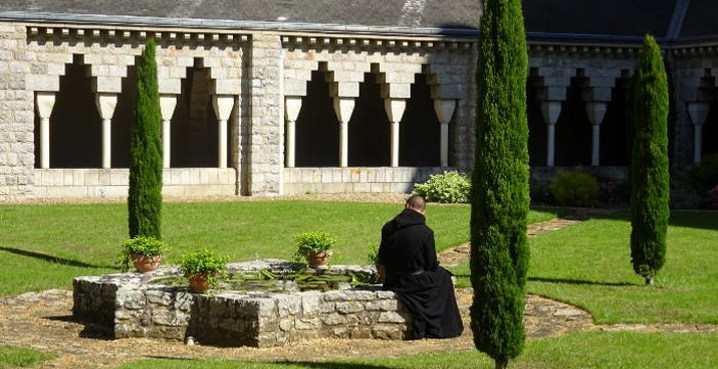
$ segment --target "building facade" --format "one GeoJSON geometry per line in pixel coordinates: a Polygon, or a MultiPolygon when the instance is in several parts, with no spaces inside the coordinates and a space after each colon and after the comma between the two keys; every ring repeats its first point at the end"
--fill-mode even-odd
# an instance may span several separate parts
{"type": "MultiPolygon", "coordinates": [[[[146,40],[156,39],[163,138],[164,194],[168,196],[272,196],[296,193],[406,192],[430,175],[447,170],[469,171],[473,166],[474,141],[476,42],[482,4],[477,1],[458,1],[449,8],[437,0],[362,1],[349,4],[333,1],[147,1],[140,5],[101,0],[90,2],[6,2],[0,6],[0,201],[46,198],[123,198],[127,193],[130,131],[135,97],[135,66],[146,40]]],[[[625,180],[630,150],[630,127],[625,116],[627,85],[640,49],[643,32],[653,33],[663,46],[672,83],[671,142],[672,168],[677,171],[718,150],[716,107],[718,32],[699,22],[712,6],[709,1],[632,1],[657,8],[638,25],[630,22],[630,10],[618,26],[592,30],[591,24],[607,22],[595,9],[578,9],[576,14],[560,14],[564,1],[524,1],[529,44],[530,67],[527,87],[531,165],[535,178],[549,178],[557,168],[583,166],[603,176],[625,180]],[[594,20],[582,22],[577,14],[585,14],[594,20]]],[[[605,6],[627,7],[624,1],[594,1],[605,6]]]]}

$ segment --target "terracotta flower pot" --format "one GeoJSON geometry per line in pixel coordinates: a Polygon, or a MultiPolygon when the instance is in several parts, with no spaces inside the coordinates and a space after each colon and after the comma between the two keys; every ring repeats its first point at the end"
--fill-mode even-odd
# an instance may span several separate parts
{"type": "Polygon", "coordinates": [[[156,270],[159,266],[162,259],[161,255],[148,256],[142,255],[135,255],[132,259],[134,266],[139,273],[147,273],[156,270]]]}
{"type": "Polygon", "coordinates": [[[316,253],[310,254],[307,259],[307,260],[309,267],[314,268],[325,265],[328,263],[330,256],[328,253],[322,252],[318,252],[320,253],[316,253]]]}
{"type": "Polygon", "coordinates": [[[193,276],[188,279],[189,284],[189,288],[191,292],[202,293],[210,289],[211,287],[206,274],[197,274],[193,276]]]}

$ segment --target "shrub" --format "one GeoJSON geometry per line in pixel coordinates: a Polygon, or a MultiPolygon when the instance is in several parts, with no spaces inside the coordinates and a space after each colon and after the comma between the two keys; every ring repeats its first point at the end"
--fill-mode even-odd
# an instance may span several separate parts
{"type": "Polygon", "coordinates": [[[701,162],[694,165],[689,169],[689,176],[692,186],[699,194],[703,195],[715,185],[718,181],[718,154],[710,154],[712,155],[707,155],[702,158],[701,162]]]}
{"type": "Polygon", "coordinates": [[[670,177],[669,170],[667,122],[669,109],[669,91],[666,72],[660,47],[651,35],[645,35],[643,48],[631,82],[629,104],[630,118],[634,124],[634,133],[630,172],[631,182],[631,260],[635,273],[645,278],[646,285],[652,285],[655,274],[662,268],[665,261],[666,245],[666,237],[670,213],[669,208],[670,177]]]}
{"type": "Polygon", "coordinates": [[[568,206],[592,206],[598,196],[600,188],[596,178],[583,170],[579,169],[574,171],[559,170],[558,174],[551,180],[550,189],[552,195],[559,205],[568,206]]]}
{"type": "Polygon", "coordinates": [[[153,237],[143,236],[139,236],[126,240],[122,245],[122,253],[120,263],[123,271],[127,271],[134,257],[139,255],[140,256],[151,257],[163,254],[165,252],[169,249],[166,243],[153,237]]]}
{"type": "Polygon", "coordinates": [[[599,187],[599,191],[598,202],[604,205],[611,206],[628,204],[630,200],[630,191],[631,193],[630,183],[622,181],[618,181],[610,179],[602,179],[598,179],[599,187]]]}
{"type": "Polygon", "coordinates": [[[718,209],[718,185],[717,185],[712,188],[712,189],[708,191],[709,196],[711,200],[711,205],[712,203],[713,208],[718,209]]]}
{"type": "Polygon", "coordinates": [[[157,67],[155,58],[156,50],[156,43],[151,39],[147,43],[137,67],[137,98],[135,110],[135,120],[131,126],[130,141],[130,156],[129,171],[128,212],[129,236],[134,237],[139,235],[150,236],[161,239],[162,177],[161,118],[157,77],[157,67]]]}
{"type": "Polygon", "coordinates": [[[445,203],[469,203],[471,187],[471,181],[468,175],[464,173],[460,173],[456,171],[445,172],[440,175],[431,175],[429,179],[423,184],[415,184],[413,193],[423,196],[427,201],[445,203]]]}
{"type": "Polygon", "coordinates": [[[214,251],[207,249],[202,249],[194,252],[183,254],[180,263],[180,267],[183,273],[187,277],[192,277],[198,274],[204,274],[211,276],[222,272],[226,269],[226,265],[228,258],[218,256],[214,251]]]}
{"type": "Polygon", "coordinates": [[[293,236],[297,244],[297,249],[295,255],[297,259],[310,257],[309,256],[314,253],[325,253],[329,254],[332,247],[336,242],[336,238],[332,235],[326,232],[320,231],[308,232],[298,233],[293,236]]]}

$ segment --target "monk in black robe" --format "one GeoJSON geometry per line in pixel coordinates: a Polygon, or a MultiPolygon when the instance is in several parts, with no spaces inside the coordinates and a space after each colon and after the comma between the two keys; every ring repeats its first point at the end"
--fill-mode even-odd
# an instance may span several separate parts
{"type": "Polygon", "coordinates": [[[395,292],[412,313],[412,323],[407,338],[411,339],[432,338],[449,338],[459,336],[463,331],[463,325],[456,301],[452,280],[452,274],[438,264],[433,231],[426,225],[424,212],[426,204],[424,198],[418,195],[412,195],[406,202],[404,210],[393,219],[385,224],[382,229],[381,242],[378,253],[380,274],[384,276],[383,289],[395,292]]]}

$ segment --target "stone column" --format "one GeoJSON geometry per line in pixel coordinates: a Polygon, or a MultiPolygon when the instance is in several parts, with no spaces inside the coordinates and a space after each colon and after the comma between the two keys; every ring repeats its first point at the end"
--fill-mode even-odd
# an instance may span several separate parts
{"type": "Polygon", "coordinates": [[[42,169],[49,169],[50,165],[50,117],[56,100],[56,96],[54,92],[38,92],[36,97],[37,103],[37,110],[41,120],[40,129],[40,152],[41,158],[40,163],[42,169]]]}
{"type": "Polygon", "coordinates": [[[334,109],[340,124],[340,151],[339,155],[340,161],[340,167],[348,167],[348,124],[355,106],[355,98],[335,97],[333,100],[334,109]]]}
{"type": "Polygon", "coordinates": [[[600,161],[600,127],[607,109],[607,102],[601,101],[586,102],[586,108],[589,120],[592,126],[592,147],[591,166],[598,166],[600,161]]]}
{"type": "Polygon", "coordinates": [[[177,104],[177,95],[164,95],[160,95],[160,107],[162,118],[162,145],[163,149],[162,153],[163,157],[163,168],[170,168],[171,150],[171,128],[170,123],[177,104]]]}
{"type": "Polygon", "coordinates": [[[551,167],[555,166],[555,126],[562,109],[562,101],[546,101],[541,103],[541,109],[543,117],[547,124],[547,153],[546,166],[551,167]]]}
{"type": "Polygon", "coordinates": [[[285,99],[285,117],[287,122],[286,135],[286,143],[285,152],[286,167],[290,168],[295,167],[296,145],[296,123],[302,104],[302,98],[299,96],[287,96],[285,99]]]}
{"type": "Polygon", "coordinates": [[[538,75],[543,76],[544,90],[541,100],[541,106],[542,114],[547,124],[547,155],[546,166],[551,167],[555,166],[555,151],[556,147],[555,134],[556,124],[562,109],[562,104],[566,99],[567,90],[571,82],[571,77],[575,75],[575,69],[561,66],[554,66],[550,67],[538,67],[538,75]]]}
{"type": "Polygon", "coordinates": [[[441,126],[440,133],[440,167],[448,167],[449,137],[449,124],[456,108],[456,100],[436,99],[434,102],[434,108],[441,126]]]}
{"type": "Polygon", "coordinates": [[[111,120],[117,104],[117,94],[97,93],[95,101],[102,120],[102,168],[107,169],[111,168],[111,144],[112,140],[111,131],[111,120]]]}
{"type": "Polygon", "coordinates": [[[702,126],[706,120],[709,111],[710,105],[708,102],[686,102],[686,104],[689,116],[694,126],[694,153],[693,157],[694,163],[699,163],[702,158],[702,126]]]}
{"type": "Polygon", "coordinates": [[[400,122],[405,110],[406,104],[406,99],[400,99],[388,98],[384,100],[385,104],[385,108],[388,118],[391,123],[391,167],[399,167],[399,142],[400,122]]]}
{"type": "Polygon", "coordinates": [[[213,106],[218,119],[218,123],[219,127],[218,132],[218,168],[227,168],[227,139],[228,129],[227,122],[233,109],[235,97],[230,95],[213,95],[213,106]]]}

